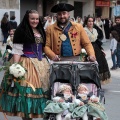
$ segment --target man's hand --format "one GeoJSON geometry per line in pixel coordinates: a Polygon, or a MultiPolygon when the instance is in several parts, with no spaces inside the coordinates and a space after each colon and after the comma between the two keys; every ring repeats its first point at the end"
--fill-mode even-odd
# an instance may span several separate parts
{"type": "Polygon", "coordinates": [[[96,61],[96,58],[93,56],[89,56],[88,59],[89,61],[94,62],[96,61]]]}
{"type": "Polygon", "coordinates": [[[56,61],[60,61],[60,57],[58,55],[54,55],[56,56],[51,60],[56,61]]]}

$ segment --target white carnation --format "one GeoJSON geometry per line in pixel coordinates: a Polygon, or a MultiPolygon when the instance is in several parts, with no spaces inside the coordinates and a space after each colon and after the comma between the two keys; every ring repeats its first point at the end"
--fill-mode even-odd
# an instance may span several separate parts
{"type": "Polygon", "coordinates": [[[86,50],[85,49],[81,49],[81,53],[85,53],[86,55],[86,50]]]}
{"type": "Polygon", "coordinates": [[[14,77],[18,78],[19,77],[23,77],[24,76],[26,71],[25,70],[20,64],[14,63],[16,64],[12,64],[9,68],[10,75],[11,73],[14,77]]]}
{"type": "Polygon", "coordinates": [[[8,48],[8,53],[12,53],[13,52],[9,49],[8,48]]]}

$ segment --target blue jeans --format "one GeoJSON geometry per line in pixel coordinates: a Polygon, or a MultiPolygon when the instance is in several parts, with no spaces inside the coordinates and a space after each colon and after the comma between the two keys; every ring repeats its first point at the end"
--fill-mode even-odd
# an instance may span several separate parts
{"type": "Polygon", "coordinates": [[[7,42],[8,34],[8,32],[3,32],[3,38],[4,36],[3,44],[7,42]]]}
{"type": "Polygon", "coordinates": [[[111,54],[113,65],[113,67],[116,68],[117,60],[116,59],[117,55],[117,51],[116,49],[112,55],[111,54]]]}
{"type": "Polygon", "coordinates": [[[120,67],[120,42],[118,42],[117,45],[117,66],[120,67]]]}

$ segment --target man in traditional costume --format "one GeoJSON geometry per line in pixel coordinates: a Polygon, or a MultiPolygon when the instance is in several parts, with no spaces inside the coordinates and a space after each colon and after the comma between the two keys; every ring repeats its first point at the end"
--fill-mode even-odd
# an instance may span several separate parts
{"type": "Polygon", "coordinates": [[[60,3],[52,7],[51,12],[56,13],[57,13],[57,20],[53,25],[49,26],[46,30],[46,44],[44,50],[44,51],[48,57],[52,60],[56,61],[60,60],[60,57],[68,58],[72,59],[73,60],[73,55],[75,59],[74,60],[77,60],[81,51],[82,46],[87,52],[90,61],[96,61],[94,51],[90,41],[86,33],[81,24],[80,24],[73,22],[69,21],[70,14],[68,13],[73,10],[74,10],[74,7],[72,5],[63,3],[60,3]]]}

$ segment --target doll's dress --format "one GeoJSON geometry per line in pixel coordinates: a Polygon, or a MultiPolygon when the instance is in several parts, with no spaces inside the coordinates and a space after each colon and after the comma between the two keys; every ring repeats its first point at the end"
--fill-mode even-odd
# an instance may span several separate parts
{"type": "Polygon", "coordinates": [[[82,116],[86,113],[84,112],[87,112],[87,114],[93,116],[97,118],[101,118],[101,120],[108,120],[107,114],[105,113],[105,109],[103,105],[101,104],[103,103],[98,102],[94,103],[90,101],[89,100],[91,96],[92,98],[92,93],[87,94],[89,95],[83,94],[79,96],[79,94],[76,98],[82,101],[82,103],[83,101],[85,105],[76,107],[72,113],[72,117],[75,118],[80,117],[84,117],[82,116]]]}

